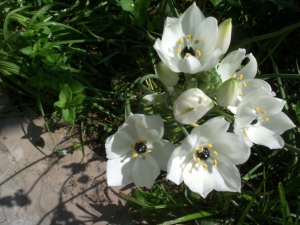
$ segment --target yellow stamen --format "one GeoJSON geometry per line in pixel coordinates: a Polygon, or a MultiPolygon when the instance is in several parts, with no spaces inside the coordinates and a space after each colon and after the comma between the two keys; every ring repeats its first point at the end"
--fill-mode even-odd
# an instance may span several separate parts
{"type": "Polygon", "coordinates": [[[213,151],[213,153],[212,151],[213,155],[217,155],[216,156],[218,155],[217,151],[213,151]]]}
{"type": "Polygon", "coordinates": [[[186,53],[185,56],[188,57],[192,55],[190,53],[186,53]]]}
{"type": "Polygon", "coordinates": [[[195,52],[198,57],[202,56],[201,55],[201,54],[200,50],[196,50],[195,52]]]}
{"type": "Polygon", "coordinates": [[[134,148],[135,145],[133,144],[129,146],[131,147],[129,148],[134,148]]]}
{"type": "Polygon", "coordinates": [[[266,116],[264,119],[265,122],[268,122],[269,120],[268,116],[267,118],[266,116]]]}
{"type": "Polygon", "coordinates": [[[181,49],[179,47],[176,51],[178,54],[181,53],[181,49]]]}
{"type": "Polygon", "coordinates": [[[200,158],[196,158],[196,163],[199,163],[200,162],[200,158]]]}
{"type": "Polygon", "coordinates": [[[217,165],[217,160],[215,158],[213,161],[214,166],[215,165],[217,165]]]}
{"type": "Polygon", "coordinates": [[[260,111],[262,114],[266,114],[266,110],[262,110],[264,109],[260,110],[260,111]]]}
{"type": "Polygon", "coordinates": [[[198,127],[199,125],[194,123],[193,124],[189,124],[194,127],[198,127]]]}
{"type": "Polygon", "coordinates": [[[206,170],[208,166],[207,165],[207,164],[203,164],[203,166],[206,170]]]}
{"type": "Polygon", "coordinates": [[[209,148],[212,148],[212,144],[207,144],[208,149],[209,148]]]}
{"type": "Polygon", "coordinates": [[[243,131],[243,134],[246,138],[247,136],[247,135],[246,131],[243,131]]]}
{"type": "Polygon", "coordinates": [[[202,153],[204,151],[204,147],[200,147],[198,151],[198,153],[202,153]]]}
{"type": "Polygon", "coordinates": [[[236,78],[236,74],[235,72],[232,76],[232,78],[236,78]]]}
{"type": "Polygon", "coordinates": [[[245,82],[242,82],[242,86],[244,87],[248,87],[247,86],[245,82]]]}
{"type": "Polygon", "coordinates": [[[147,142],[146,140],[145,140],[142,141],[146,146],[147,142]]]}
{"type": "Polygon", "coordinates": [[[146,156],[144,155],[142,155],[142,159],[145,160],[146,156]]]}
{"type": "Polygon", "coordinates": [[[138,157],[138,153],[134,153],[132,156],[132,158],[134,158],[138,157]]]}
{"type": "Polygon", "coordinates": [[[152,150],[148,149],[147,152],[149,154],[153,153],[152,152],[152,150]]]}
{"type": "Polygon", "coordinates": [[[142,141],[139,139],[135,141],[137,142],[135,143],[140,143],[142,141]]]}
{"type": "Polygon", "coordinates": [[[179,45],[183,44],[184,42],[183,38],[181,38],[178,42],[179,45]]]}
{"type": "Polygon", "coordinates": [[[194,44],[198,44],[200,41],[199,40],[195,40],[194,43],[194,44]]]}
{"type": "Polygon", "coordinates": [[[260,108],[256,107],[253,109],[257,112],[259,109],[260,108]]]}
{"type": "Polygon", "coordinates": [[[187,35],[186,38],[188,39],[192,39],[193,38],[192,35],[187,35]]]}
{"type": "Polygon", "coordinates": [[[242,96],[244,94],[241,92],[239,92],[239,96],[242,96]]]}
{"type": "Polygon", "coordinates": [[[241,73],[239,76],[239,80],[242,80],[243,79],[243,75],[241,73]]]}

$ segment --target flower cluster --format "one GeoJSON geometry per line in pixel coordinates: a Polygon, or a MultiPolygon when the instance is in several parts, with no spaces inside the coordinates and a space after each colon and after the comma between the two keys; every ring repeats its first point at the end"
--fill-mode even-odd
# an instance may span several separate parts
{"type": "Polygon", "coordinates": [[[156,66],[156,72],[165,89],[165,93],[157,93],[145,96],[140,103],[141,114],[131,114],[119,128],[117,132],[106,140],[107,162],[107,181],[109,186],[120,185],[133,181],[137,186],[151,188],[155,180],[160,175],[160,170],[167,171],[167,179],[179,185],[182,181],[193,191],[205,198],[212,190],[220,191],[241,192],[241,179],[237,165],[246,162],[250,156],[250,149],[253,144],[263,145],[273,149],[278,149],[284,147],[284,140],[280,135],[287,130],[296,126],[282,111],[285,101],[276,97],[268,83],[260,79],[255,78],[257,71],[257,61],[251,53],[246,55],[246,49],[239,49],[229,53],[222,59],[229,47],[232,27],[230,18],[219,25],[216,19],[211,17],[206,18],[194,2],[179,18],[166,18],[162,39],[157,39],[154,46],[161,60],[156,66]],[[162,138],[165,133],[172,132],[168,129],[164,130],[164,120],[177,124],[186,136],[178,146],[162,138]],[[157,109],[161,115],[143,115],[144,108],[149,106],[157,109]],[[184,74],[185,82],[180,84],[179,73],[184,74]],[[234,132],[228,131],[231,121],[234,132]],[[246,65],[240,65],[246,60],[248,61],[246,65]]]}

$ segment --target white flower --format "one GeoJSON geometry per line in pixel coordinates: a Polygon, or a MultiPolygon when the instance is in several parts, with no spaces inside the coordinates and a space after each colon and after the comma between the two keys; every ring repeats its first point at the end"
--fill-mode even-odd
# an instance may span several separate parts
{"type": "Polygon", "coordinates": [[[154,45],[154,47],[162,61],[174,72],[181,72],[193,74],[215,67],[219,60],[220,55],[226,50],[227,52],[231,36],[231,26],[228,26],[228,23],[222,23],[220,35],[218,37],[218,29],[217,20],[212,17],[205,18],[203,14],[194,2],[179,18],[171,18],[169,16],[166,20],[162,37],[162,40],[157,39],[154,45]]]}
{"type": "Polygon", "coordinates": [[[248,144],[251,145],[251,142],[269,147],[271,149],[278,149],[283,147],[284,141],[280,135],[285,131],[294,127],[295,127],[294,123],[281,111],[286,102],[281,99],[273,97],[272,93],[267,90],[260,88],[249,93],[240,103],[237,108],[235,123],[235,127],[234,131],[241,136],[243,136],[248,144]]]}
{"type": "Polygon", "coordinates": [[[175,146],[166,140],[161,139],[164,131],[163,121],[161,117],[155,115],[147,116],[140,114],[130,114],[123,125],[121,125],[116,133],[107,138],[105,144],[108,161],[107,164],[107,180],[108,186],[116,186],[126,184],[133,180],[136,186],[151,188],[155,180],[160,173],[160,169],[166,171],[168,160],[175,146]]]}
{"type": "Polygon", "coordinates": [[[193,89],[189,89],[181,94],[174,102],[173,107],[173,111],[175,119],[179,122],[185,124],[190,124],[195,123],[207,113],[214,105],[213,101],[199,89],[197,88],[191,88],[193,89]]]}
{"type": "Polygon", "coordinates": [[[235,165],[243,163],[250,157],[250,149],[238,135],[226,132],[230,124],[221,117],[216,117],[209,120],[205,123],[193,129],[190,135],[187,136],[183,141],[181,145],[174,150],[168,163],[167,178],[177,184],[179,184],[183,181],[190,189],[190,190],[199,194],[205,198],[210,191],[214,190],[221,191],[240,192],[241,186],[241,180],[239,172],[235,165]]]}
{"type": "Polygon", "coordinates": [[[229,79],[234,78],[238,79],[238,90],[237,94],[236,99],[231,105],[236,107],[240,101],[250,92],[261,87],[271,91],[270,85],[266,82],[260,79],[254,79],[257,72],[257,62],[255,58],[251,53],[246,55],[246,49],[239,49],[230,53],[217,65],[217,70],[220,75],[223,83],[229,79]],[[242,69],[238,70],[242,62],[247,57],[249,61],[242,69]]]}
{"type": "Polygon", "coordinates": [[[172,87],[176,85],[178,82],[179,78],[179,74],[174,72],[171,70],[170,70],[168,66],[161,61],[156,65],[156,68],[157,74],[159,78],[162,82],[162,83],[168,87],[172,87]]]}

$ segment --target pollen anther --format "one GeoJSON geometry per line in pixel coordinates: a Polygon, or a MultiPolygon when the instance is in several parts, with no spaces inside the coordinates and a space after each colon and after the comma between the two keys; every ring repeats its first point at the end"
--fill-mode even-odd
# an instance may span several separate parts
{"type": "Polygon", "coordinates": [[[266,114],[266,110],[262,110],[264,109],[260,110],[260,111],[262,114],[266,114]]]}
{"type": "Polygon", "coordinates": [[[134,153],[132,156],[132,158],[134,158],[138,157],[138,153],[134,153]]]}
{"type": "Polygon", "coordinates": [[[146,140],[145,140],[142,141],[146,146],[147,142],[146,140]]]}
{"type": "Polygon", "coordinates": [[[265,122],[268,122],[269,120],[268,116],[267,118],[266,116],[264,119],[265,122]]]}
{"type": "Polygon", "coordinates": [[[212,144],[207,144],[208,149],[209,148],[212,148],[212,144]]]}
{"type": "Polygon", "coordinates": [[[243,131],[243,134],[246,138],[247,136],[247,135],[246,131],[243,131]]]}
{"type": "Polygon", "coordinates": [[[198,44],[200,41],[199,40],[195,40],[194,43],[194,44],[198,44]]]}
{"type": "Polygon", "coordinates": [[[188,39],[192,39],[193,38],[192,35],[186,35],[187,40],[188,39]]]}
{"type": "Polygon", "coordinates": [[[247,86],[245,82],[242,82],[242,86],[244,87],[248,87],[247,86]]]}
{"type": "Polygon", "coordinates": [[[181,49],[179,47],[176,51],[178,54],[181,53],[181,49]]]}
{"type": "Polygon", "coordinates": [[[243,75],[241,73],[239,76],[239,80],[242,80],[243,79],[243,75]]]}
{"type": "Polygon", "coordinates": [[[135,141],[137,142],[135,143],[140,143],[142,141],[139,139],[135,141]]]}
{"type": "Polygon", "coordinates": [[[239,92],[239,96],[242,96],[244,94],[241,92],[239,92]]]}
{"type": "Polygon", "coordinates": [[[183,38],[181,38],[178,42],[179,45],[183,44],[184,42],[183,38]]]}
{"type": "Polygon", "coordinates": [[[152,152],[152,150],[148,149],[147,152],[149,154],[153,153],[152,152]]]}
{"type": "Polygon", "coordinates": [[[217,155],[216,156],[218,155],[217,151],[213,151],[213,153],[212,151],[213,155],[217,155]]]}
{"type": "Polygon", "coordinates": [[[217,160],[215,158],[213,161],[214,166],[215,165],[217,165],[217,160]]]}
{"type": "Polygon", "coordinates": [[[200,147],[198,151],[198,153],[202,153],[204,151],[204,147],[200,147]]]}
{"type": "Polygon", "coordinates": [[[133,144],[129,146],[131,147],[129,148],[134,148],[136,146],[133,144]]]}
{"type": "Polygon", "coordinates": [[[232,76],[232,78],[236,78],[236,74],[235,72],[232,76]]]}
{"type": "Polygon", "coordinates": [[[201,54],[200,50],[196,50],[195,52],[198,57],[202,56],[201,55],[201,54]]]}
{"type": "Polygon", "coordinates": [[[142,159],[145,160],[146,156],[144,155],[142,155],[142,159]]]}
{"type": "Polygon", "coordinates": [[[253,109],[257,112],[259,109],[260,108],[256,107],[253,109]]]}
{"type": "Polygon", "coordinates": [[[207,165],[207,164],[203,164],[203,166],[206,170],[208,166],[207,165]]]}
{"type": "Polygon", "coordinates": [[[186,53],[185,56],[188,57],[192,55],[190,53],[186,53]]]}
{"type": "Polygon", "coordinates": [[[198,156],[195,161],[197,162],[195,163],[199,163],[200,162],[200,158],[198,156]]]}

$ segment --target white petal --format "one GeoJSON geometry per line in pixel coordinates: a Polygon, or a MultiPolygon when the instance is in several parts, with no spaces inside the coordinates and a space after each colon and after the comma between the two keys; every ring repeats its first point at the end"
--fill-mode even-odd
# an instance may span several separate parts
{"type": "Polygon", "coordinates": [[[220,173],[220,178],[219,176],[215,176],[216,181],[216,185],[214,189],[218,191],[222,191],[239,192],[241,191],[241,179],[239,171],[234,165],[228,165],[220,163],[213,167],[213,172],[216,174],[220,173]]]}
{"type": "MultiPolygon", "coordinates": [[[[182,170],[183,167],[182,166],[186,158],[186,152],[181,149],[181,147],[177,147],[173,152],[168,162],[167,167],[167,177],[165,177],[178,185],[183,181],[182,170]]],[[[192,158],[189,159],[192,160],[192,158]]]]}
{"type": "Polygon", "coordinates": [[[132,151],[132,148],[131,150],[130,146],[135,143],[136,140],[135,140],[131,137],[126,132],[122,131],[118,131],[118,132],[108,138],[107,139],[105,145],[106,150],[107,158],[110,159],[118,158],[125,155],[126,154],[130,151],[132,151]]]}
{"type": "Polygon", "coordinates": [[[235,121],[239,127],[244,127],[248,125],[255,119],[256,119],[256,111],[253,109],[255,108],[251,102],[249,101],[243,102],[243,101],[238,105],[237,110],[237,112],[235,121]]]}
{"type": "Polygon", "coordinates": [[[190,190],[199,194],[204,198],[214,189],[215,185],[215,178],[212,171],[212,164],[208,162],[207,161],[208,169],[205,169],[201,164],[197,169],[195,168],[194,167],[192,162],[188,164],[187,165],[183,171],[183,176],[184,182],[190,189],[190,190]]]}
{"type": "Polygon", "coordinates": [[[295,127],[295,124],[291,121],[289,117],[282,112],[280,112],[280,113],[272,115],[268,117],[270,119],[266,122],[267,121],[262,121],[261,120],[260,125],[280,135],[285,131],[294,127],[295,127]]]}
{"type": "Polygon", "coordinates": [[[163,135],[164,131],[164,126],[163,121],[161,117],[156,115],[147,116],[138,114],[134,114],[136,115],[135,120],[135,128],[137,132],[140,139],[141,140],[145,140],[149,143],[153,143],[161,139],[163,135]]]}
{"type": "Polygon", "coordinates": [[[284,141],[281,136],[280,136],[274,132],[267,129],[267,128],[260,126],[250,126],[252,127],[247,127],[246,130],[247,135],[252,142],[256,144],[263,145],[268,147],[271,149],[279,149],[283,147],[284,143],[284,141]]]}
{"type": "Polygon", "coordinates": [[[217,160],[226,164],[232,164],[236,165],[241,164],[248,160],[248,159],[250,155],[250,149],[248,145],[237,135],[232,133],[224,133],[222,134],[217,134],[211,137],[208,141],[208,142],[212,144],[212,148],[209,152],[216,151],[217,151],[218,155],[215,155],[211,154],[211,158],[213,158],[217,160]]]}
{"type": "Polygon", "coordinates": [[[202,51],[201,52],[201,56],[200,58],[208,55],[212,53],[215,48],[216,44],[218,29],[217,21],[216,19],[212,17],[208,17],[197,27],[197,32],[195,35],[194,39],[201,41],[195,46],[194,45],[195,49],[202,51]]]}
{"type": "Polygon", "coordinates": [[[152,150],[151,156],[152,156],[154,160],[158,163],[160,170],[167,171],[167,164],[170,157],[173,151],[176,147],[174,144],[166,140],[161,140],[157,142],[156,142],[151,145],[148,145],[147,148],[152,150]]]}
{"type": "Polygon", "coordinates": [[[222,22],[218,27],[218,34],[216,44],[216,48],[222,49],[221,50],[222,54],[225,54],[227,51],[229,47],[231,39],[232,27],[231,18],[222,22]]]}
{"type": "Polygon", "coordinates": [[[149,189],[153,186],[155,179],[159,176],[160,172],[159,166],[156,162],[149,154],[145,155],[146,158],[143,161],[142,157],[137,157],[135,160],[132,171],[133,182],[134,182],[136,186],[143,187],[145,187],[149,189]]]}
{"type": "Polygon", "coordinates": [[[184,59],[177,61],[178,63],[178,68],[180,72],[193,74],[199,72],[201,69],[201,64],[198,59],[193,56],[188,56],[190,57],[184,57],[184,59]]]}
{"type": "Polygon", "coordinates": [[[133,165],[135,160],[130,157],[130,154],[128,154],[128,157],[125,157],[113,159],[109,159],[107,162],[107,166],[106,173],[108,186],[117,186],[126,184],[132,181],[132,171],[133,165]]]}
{"type": "Polygon", "coordinates": [[[245,128],[242,128],[238,127],[237,123],[235,121],[234,126],[234,133],[238,135],[240,138],[240,139],[244,140],[246,144],[250,147],[254,146],[253,145],[252,141],[248,138],[249,137],[244,136],[243,132],[245,128]]]}
{"type": "Polygon", "coordinates": [[[205,143],[210,137],[215,136],[216,133],[222,135],[224,135],[219,133],[224,133],[228,130],[229,126],[229,123],[222,117],[215,117],[213,118],[208,120],[203,124],[195,128],[191,131],[191,134],[195,134],[199,135],[199,143],[205,143]]]}
{"type": "Polygon", "coordinates": [[[251,53],[247,55],[244,57],[248,57],[250,61],[240,70],[236,73],[236,74],[238,78],[241,73],[243,75],[243,79],[253,79],[255,76],[257,72],[257,62],[254,56],[251,53]]]}
{"type": "Polygon", "coordinates": [[[270,91],[271,93],[271,87],[266,81],[259,79],[250,79],[248,80],[243,80],[239,82],[241,87],[242,96],[239,98],[241,99],[245,97],[245,96],[251,92],[260,88],[263,88],[270,91]],[[242,82],[244,82],[246,83],[246,87],[244,87],[242,86],[242,82]]]}
{"type": "Polygon", "coordinates": [[[266,114],[259,115],[262,116],[269,116],[281,112],[286,102],[283,100],[278,98],[267,96],[263,96],[256,98],[254,102],[253,100],[254,107],[257,107],[262,110],[262,109],[266,111],[266,114]]]}
{"type": "MultiPolygon", "coordinates": [[[[221,55],[222,54],[220,49],[215,49],[212,54],[211,54],[205,58],[206,59],[200,57],[201,59],[202,66],[200,71],[202,71],[210,69],[215,67],[219,61],[219,59],[221,55]]],[[[203,57],[205,57],[204,55],[203,57]]]]}
{"type": "Polygon", "coordinates": [[[217,68],[218,73],[221,75],[221,78],[223,82],[230,78],[232,78],[232,76],[238,68],[245,57],[246,50],[244,49],[239,49],[229,53],[219,64],[217,68]]]}
{"type": "Polygon", "coordinates": [[[199,25],[205,18],[203,14],[200,9],[196,6],[195,2],[180,16],[179,20],[181,21],[181,25],[184,33],[187,35],[189,35],[189,34],[194,36],[197,28],[199,27],[199,25]]]}

